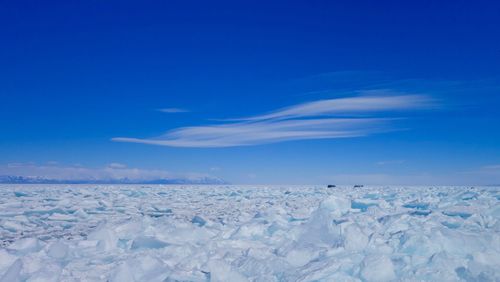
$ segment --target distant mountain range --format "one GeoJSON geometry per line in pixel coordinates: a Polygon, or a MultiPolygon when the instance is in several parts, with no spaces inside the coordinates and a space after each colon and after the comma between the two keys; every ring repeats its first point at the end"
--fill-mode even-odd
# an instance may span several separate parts
{"type": "Polygon", "coordinates": [[[133,179],[124,178],[116,179],[51,179],[40,177],[33,177],[17,176],[5,175],[0,177],[0,183],[3,184],[226,184],[228,183],[219,178],[207,176],[194,177],[190,178],[175,178],[153,179],[149,180],[133,179]]]}

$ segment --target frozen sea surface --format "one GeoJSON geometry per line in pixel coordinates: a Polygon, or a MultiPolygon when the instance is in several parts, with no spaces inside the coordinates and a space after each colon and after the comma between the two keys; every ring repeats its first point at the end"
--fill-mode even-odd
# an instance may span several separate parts
{"type": "Polygon", "coordinates": [[[0,191],[0,281],[275,281],[500,281],[500,187],[365,187],[361,188],[343,187],[332,188],[308,186],[201,186],[53,185],[2,185],[0,191]]]}

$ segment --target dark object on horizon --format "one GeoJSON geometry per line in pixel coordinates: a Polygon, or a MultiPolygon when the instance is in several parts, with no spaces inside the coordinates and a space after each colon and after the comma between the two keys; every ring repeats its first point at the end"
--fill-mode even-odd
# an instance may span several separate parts
{"type": "Polygon", "coordinates": [[[327,188],[334,188],[337,186],[335,185],[327,185],[327,188]]]}
{"type": "Polygon", "coordinates": [[[364,185],[354,185],[354,188],[360,188],[364,187],[364,185]]]}

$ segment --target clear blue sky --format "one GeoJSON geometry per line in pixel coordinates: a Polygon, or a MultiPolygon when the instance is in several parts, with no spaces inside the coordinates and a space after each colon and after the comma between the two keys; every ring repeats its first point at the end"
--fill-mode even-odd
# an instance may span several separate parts
{"type": "Polygon", "coordinates": [[[124,165],[144,171],[159,170],[182,174],[193,172],[217,176],[233,183],[275,183],[476,184],[500,184],[500,4],[495,1],[120,1],[21,1],[3,1],[0,6],[0,165],[6,173],[13,163],[39,171],[48,166],[103,169],[113,162],[117,170],[124,165]],[[331,125],[339,119],[345,125],[331,125]]]}

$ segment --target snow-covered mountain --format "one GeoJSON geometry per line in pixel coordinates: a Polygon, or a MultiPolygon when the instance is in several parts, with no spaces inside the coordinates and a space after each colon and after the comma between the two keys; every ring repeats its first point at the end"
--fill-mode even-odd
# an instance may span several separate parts
{"type": "Polygon", "coordinates": [[[7,184],[224,184],[228,183],[219,178],[210,176],[200,176],[185,178],[174,178],[176,177],[169,178],[147,179],[112,178],[108,179],[55,179],[40,177],[33,177],[9,175],[0,175],[0,183],[7,184]]]}

